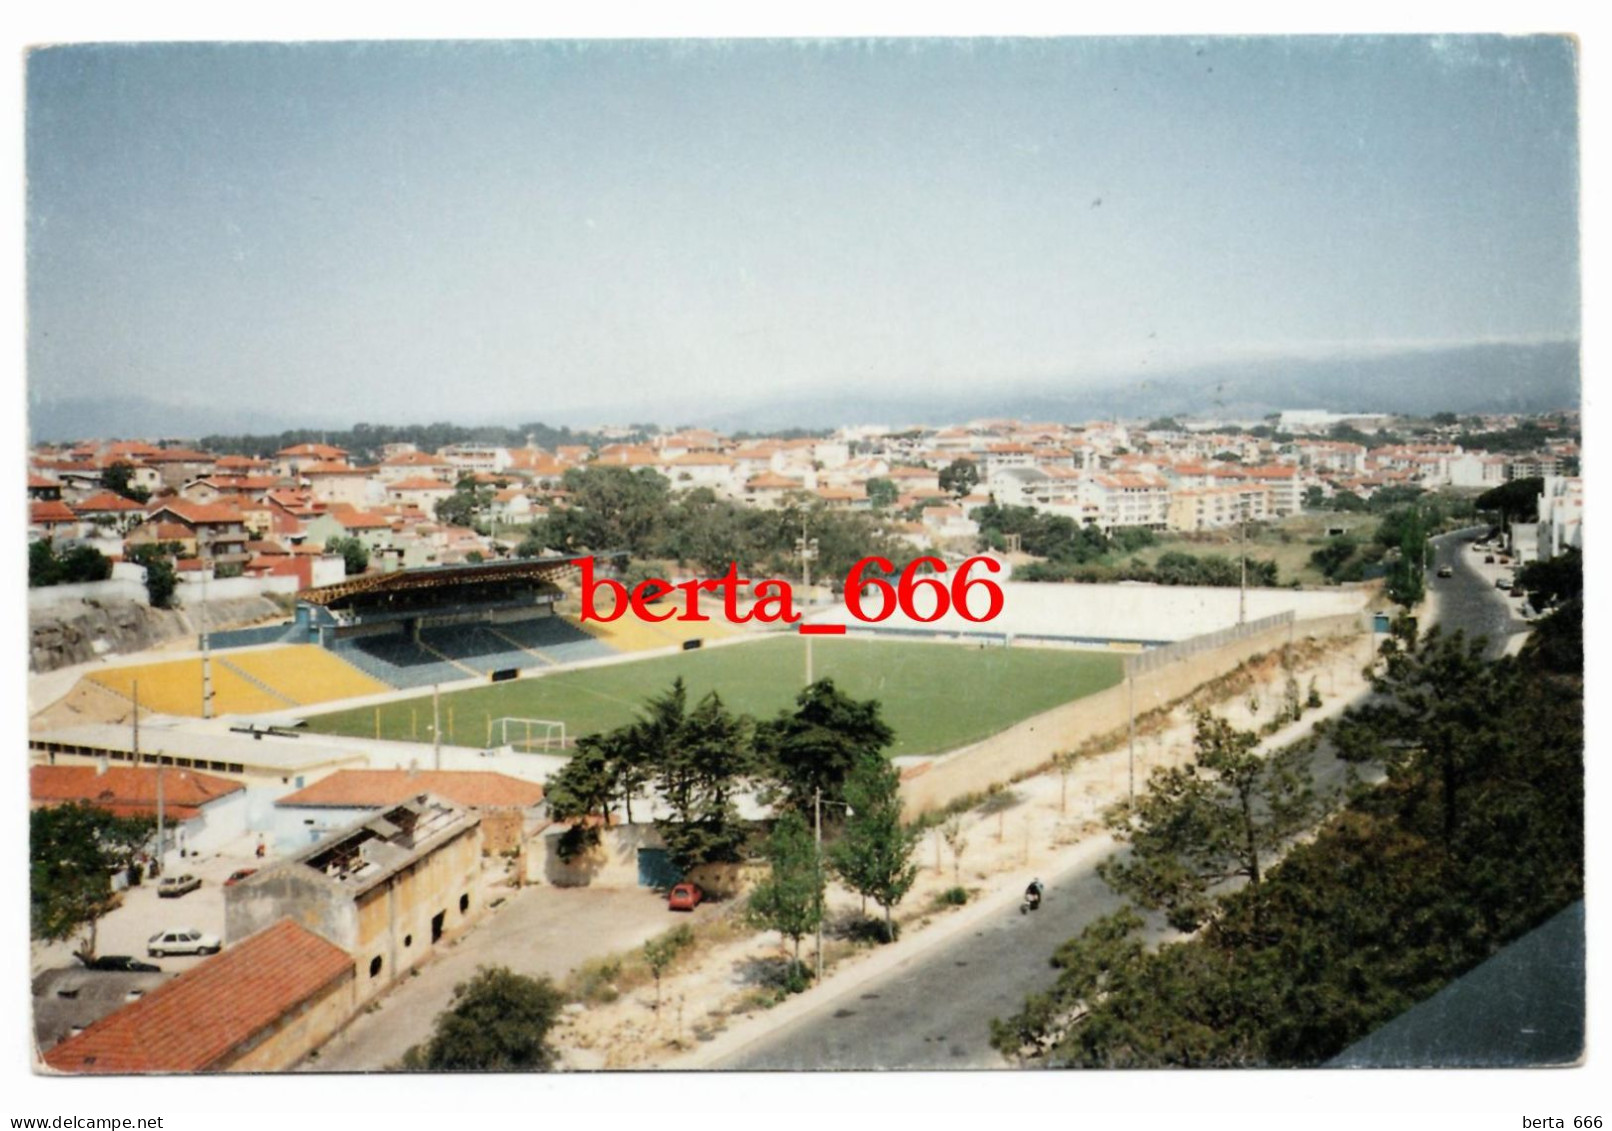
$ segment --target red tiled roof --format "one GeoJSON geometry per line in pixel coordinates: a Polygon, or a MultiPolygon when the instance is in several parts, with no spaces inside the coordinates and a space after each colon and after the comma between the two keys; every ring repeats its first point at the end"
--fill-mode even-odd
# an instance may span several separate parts
{"type": "Polygon", "coordinates": [[[387,487],[387,491],[444,490],[451,492],[455,490],[455,485],[442,480],[419,477],[412,477],[391,484],[387,487]]]}
{"type": "Polygon", "coordinates": [[[346,450],[322,444],[309,444],[305,443],[283,449],[276,453],[276,457],[296,457],[311,456],[323,461],[340,457],[344,457],[348,454],[346,450]]]}
{"type": "Polygon", "coordinates": [[[44,1055],[48,1068],[67,1073],[197,1072],[228,1067],[230,1053],[353,970],[353,960],[346,952],[286,917],[88,1027],[44,1055]]]}
{"type": "Polygon", "coordinates": [[[424,792],[433,793],[457,805],[475,808],[526,808],[537,804],[545,796],[540,785],[492,771],[418,771],[414,773],[401,769],[380,770],[340,770],[301,790],[279,799],[276,804],[289,806],[382,807],[394,805],[424,792]]]}
{"type": "MultiPolygon", "coordinates": [[[[93,765],[37,765],[30,767],[30,797],[33,802],[62,803],[80,800],[103,808],[115,804],[155,812],[157,793],[157,771],[155,767],[111,766],[102,771],[93,765]]],[[[170,767],[163,770],[164,807],[175,806],[198,807],[244,789],[243,784],[215,775],[170,767]]]]}
{"type": "Polygon", "coordinates": [[[79,513],[94,512],[115,512],[144,511],[144,505],[109,491],[104,491],[95,494],[71,506],[79,513]]]}
{"type": "Polygon", "coordinates": [[[153,509],[151,513],[153,517],[165,510],[169,512],[188,525],[228,523],[241,523],[245,518],[237,508],[216,503],[205,504],[182,500],[168,500],[153,509]]]}
{"type": "Polygon", "coordinates": [[[175,448],[151,450],[144,453],[142,458],[149,463],[182,463],[186,462],[213,463],[217,457],[211,453],[187,449],[175,448]]]}
{"type": "Polygon", "coordinates": [[[30,506],[30,524],[63,523],[78,522],[77,514],[66,504],[58,500],[34,501],[30,506]]]}

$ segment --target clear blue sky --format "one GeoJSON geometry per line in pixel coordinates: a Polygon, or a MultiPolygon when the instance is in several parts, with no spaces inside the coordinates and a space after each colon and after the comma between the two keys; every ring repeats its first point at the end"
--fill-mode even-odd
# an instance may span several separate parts
{"type": "Polygon", "coordinates": [[[875,382],[892,391],[1188,364],[1254,352],[1327,353],[1402,344],[1576,338],[1579,330],[1575,55],[1562,38],[779,42],[67,46],[33,53],[27,78],[29,365],[33,398],[94,397],[133,390],[180,403],[229,402],[354,420],[545,419],[620,405],[615,418],[698,418],[701,401],[875,382]]]}

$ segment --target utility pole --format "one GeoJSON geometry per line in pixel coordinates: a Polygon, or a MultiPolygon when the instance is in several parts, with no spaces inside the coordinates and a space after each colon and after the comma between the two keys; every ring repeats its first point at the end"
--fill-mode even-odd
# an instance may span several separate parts
{"type": "MultiPolygon", "coordinates": [[[[201,639],[203,695],[202,716],[206,720],[213,718],[213,691],[211,677],[210,652],[210,636],[208,623],[207,580],[212,567],[202,571],[201,639]]],[[[216,554],[212,559],[216,564],[216,554]]]]}
{"type": "Polygon", "coordinates": [[[165,831],[164,827],[163,752],[159,749],[156,753],[157,768],[156,785],[157,829],[157,847],[154,872],[159,878],[164,874],[165,831]]]}
{"type": "Polygon", "coordinates": [[[433,739],[434,749],[433,768],[436,772],[441,770],[441,725],[439,684],[432,684],[433,704],[433,739]]]}
{"type": "MultiPolygon", "coordinates": [[[[814,867],[817,871],[816,878],[816,897],[817,903],[816,932],[815,981],[820,985],[823,972],[823,960],[822,921],[823,917],[821,864],[822,856],[821,787],[814,790],[814,808],[815,846],[814,867]]],[[[811,640],[808,636],[808,656],[811,640]]]]}
{"type": "MultiPolygon", "coordinates": [[[[817,556],[819,545],[817,539],[808,539],[806,521],[803,516],[802,521],[802,534],[795,544],[802,562],[804,601],[809,604],[811,599],[810,562],[817,556]]],[[[807,687],[813,683],[813,641],[811,635],[805,635],[805,680],[807,687]]]]}
{"type": "Polygon", "coordinates": [[[1128,714],[1129,718],[1128,731],[1128,804],[1134,812],[1135,792],[1135,716],[1134,693],[1134,674],[1133,665],[1127,664],[1128,714]]]}
{"type": "Polygon", "coordinates": [[[1239,607],[1238,624],[1243,625],[1246,620],[1246,581],[1247,577],[1246,536],[1246,530],[1247,512],[1246,503],[1239,505],[1240,547],[1240,562],[1239,607]]]}

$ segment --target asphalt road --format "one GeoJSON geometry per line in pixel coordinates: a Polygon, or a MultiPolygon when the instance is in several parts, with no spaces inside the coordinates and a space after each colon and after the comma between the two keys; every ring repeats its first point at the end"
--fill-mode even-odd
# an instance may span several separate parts
{"type": "MultiPolygon", "coordinates": [[[[984,927],[906,962],[850,1000],[841,1000],[757,1041],[718,1065],[727,1070],[941,1069],[1002,1068],[1006,1063],[989,1045],[989,1020],[1016,1012],[1027,995],[1048,988],[1056,978],[1048,960],[1057,947],[1096,919],[1117,909],[1122,901],[1096,876],[1093,864],[1083,863],[1060,875],[1047,876],[1048,894],[1040,911],[1026,916],[1010,911],[984,927]]],[[[1528,627],[1513,611],[1518,602],[1494,588],[1493,578],[1510,568],[1485,567],[1463,540],[1477,531],[1461,531],[1434,540],[1436,565],[1451,565],[1454,577],[1429,579],[1442,629],[1489,637],[1489,655],[1499,655],[1511,634],[1528,627]]],[[[1314,769],[1318,789],[1340,786],[1344,771],[1336,759],[1323,755],[1314,769]]]]}
{"type": "Polygon", "coordinates": [[[1048,959],[1061,943],[1078,934],[1087,923],[1117,909],[1122,901],[1098,878],[1089,863],[1061,875],[1042,876],[1048,890],[1040,910],[1026,915],[1010,909],[973,932],[914,958],[828,1012],[820,1011],[755,1043],[719,1067],[755,1070],[1001,1068],[1005,1064],[989,1043],[989,1018],[1007,1016],[1021,1007],[1027,994],[1048,986],[1055,977],[1048,959]]]}
{"type": "Polygon", "coordinates": [[[1488,638],[1487,657],[1499,657],[1513,633],[1527,631],[1529,624],[1516,614],[1522,600],[1511,598],[1494,586],[1494,580],[1501,575],[1514,576],[1514,566],[1482,565],[1484,555],[1473,551],[1464,540],[1479,532],[1474,528],[1434,538],[1435,567],[1451,566],[1455,576],[1444,580],[1429,574],[1429,584],[1438,608],[1438,623],[1445,634],[1460,629],[1469,637],[1483,636],[1488,638]]]}

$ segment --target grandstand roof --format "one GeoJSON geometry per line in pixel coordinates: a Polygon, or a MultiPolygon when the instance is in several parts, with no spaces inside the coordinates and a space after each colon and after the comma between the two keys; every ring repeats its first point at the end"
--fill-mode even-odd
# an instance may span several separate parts
{"type": "Polygon", "coordinates": [[[338,584],[300,591],[296,599],[305,603],[328,606],[359,595],[371,596],[529,579],[535,581],[551,581],[591,555],[568,555],[559,557],[524,559],[457,565],[429,567],[357,576],[338,584]]]}

